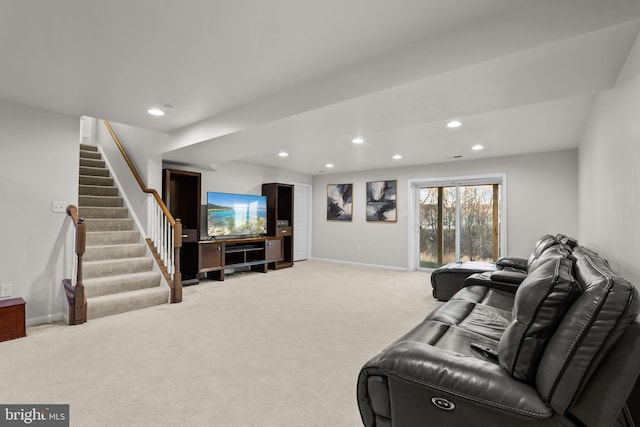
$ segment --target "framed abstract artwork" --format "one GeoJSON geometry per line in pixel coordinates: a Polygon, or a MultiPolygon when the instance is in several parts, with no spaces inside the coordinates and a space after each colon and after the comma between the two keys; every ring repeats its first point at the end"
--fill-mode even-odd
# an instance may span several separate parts
{"type": "Polygon", "coordinates": [[[329,184],[327,187],[327,220],[336,221],[351,221],[353,212],[352,210],[353,206],[352,194],[353,190],[353,184],[329,184]]]}
{"type": "Polygon", "coordinates": [[[366,183],[366,221],[391,222],[397,222],[397,205],[396,194],[397,180],[390,180],[388,181],[375,181],[366,183]]]}

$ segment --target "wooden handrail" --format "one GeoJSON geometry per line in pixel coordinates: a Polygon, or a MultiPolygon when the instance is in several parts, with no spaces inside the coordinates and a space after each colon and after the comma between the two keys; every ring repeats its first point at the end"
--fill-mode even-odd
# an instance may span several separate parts
{"type": "Polygon", "coordinates": [[[74,205],[69,205],[66,209],[66,213],[71,217],[74,224],[77,228],[77,225],[81,220],[78,213],[78,208],[74,205]]]}
{"type": "Polygon", "coordinates": [[[162,199],[156,190],[148,188],[144,182],[111,125],[107,120],[102,120],[121,153],[131,172],[135,178],[141,190],[147,194],[152,194],[157,204],[173,230],[173,265],[168,266],[174,269],[173,281],[167,268],[157,250],[155,242],[148,238],[146,240],[153,255],[170,287],[171,293],[171,302],[178,303],[182,301],[182,285],[181,272],[179,271],[180,261],[180,250],[182,246],[182,225],[180,220],[173,217],[162,199]]]}
{"type": "Polygon", "coordinates": [[[148,194],[152,194],[165,215],[169,220],[173,227],[175,224],[175,220],[162,199],[156,190],[148,188],[145,184],[137,170],[110,124],[107,120],[103,120],[104,123],[108,130],[135,178],[143,192],[148,194]]]}

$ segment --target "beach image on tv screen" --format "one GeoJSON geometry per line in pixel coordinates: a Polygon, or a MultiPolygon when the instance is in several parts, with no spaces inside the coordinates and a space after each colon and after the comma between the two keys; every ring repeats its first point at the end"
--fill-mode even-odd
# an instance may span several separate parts
{"type": "Polygon", "coordinates": [[[266,230],[266,197],[262,196],[239,194],[209,192],[207,195],[207,234],[210,236],[237,236],[258,235],[265,234],[266,230]]]}

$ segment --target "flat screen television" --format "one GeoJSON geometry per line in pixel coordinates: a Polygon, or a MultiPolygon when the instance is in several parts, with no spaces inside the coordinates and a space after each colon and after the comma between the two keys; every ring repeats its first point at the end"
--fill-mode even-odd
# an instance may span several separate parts
{"type": "Polygon", "coordinates": [[[258,236],[266,234],[266,227],[267,215],[266,210],[267,200],[266,196],[213,192],[207,192],[207,235],[212,238],[219,237],[243,237],[258,236]]]}

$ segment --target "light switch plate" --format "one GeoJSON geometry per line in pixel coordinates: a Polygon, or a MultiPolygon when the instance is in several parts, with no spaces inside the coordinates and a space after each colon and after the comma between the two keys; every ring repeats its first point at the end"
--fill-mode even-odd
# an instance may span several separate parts
{"type": "Polygon", "coordinates": [[[12,285],[10,284],[1,284],[0,287],[0,298],[5,297],[10,297],[12,293],[12,285]]]}
{"type": "Polygon", "coordinates": [[[64,201],[53,201],[52,204],[52,212],[55,213],[65,213],[66,211],[67,203],[64,201]]]}

